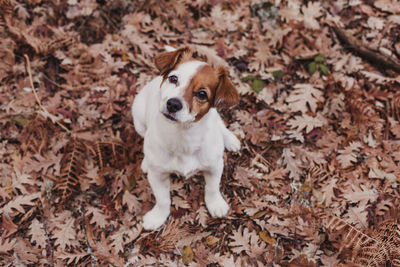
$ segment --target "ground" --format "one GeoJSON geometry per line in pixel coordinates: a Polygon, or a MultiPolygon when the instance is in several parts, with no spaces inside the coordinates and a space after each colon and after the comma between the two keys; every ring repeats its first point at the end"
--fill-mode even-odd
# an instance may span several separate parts
{"type": "Polygon", "coordinates": [[[0,0],[0,266],[339,266],[400,266],[399,184],[400,180],[400,2],[393,0],[361,1],[321,1],[277,0],[273,1],[169,0],[133,1],[79,0],[0,0]],[[241,140],[242,147],[239,153],[226,153],[221,189],[231,208],[225,218],[210,218],[204,203],[204,183],[201,175],[187,180],[177,176],[172,177],[172,214],[158,231],[142,230],[142,217],[155,203],[145,175],[140,170],[143,140],[134,130],[130,108],[135,95],[157,72],[153,60],[166,44],[176,47],[188,46],[196,52],[196,56],[215,67],[224,65],[241,96],[240,104],[220,112],[226,124],[241,140]]]}

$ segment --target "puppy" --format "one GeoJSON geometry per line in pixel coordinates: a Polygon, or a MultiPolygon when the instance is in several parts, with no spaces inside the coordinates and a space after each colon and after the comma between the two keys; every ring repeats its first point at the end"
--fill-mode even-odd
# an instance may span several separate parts
{"type": "Polygon", "coordinates": [[[226,215],[229,209],[228,205],[221,195],[219,188],[224,165],[223,158],[224,147],[230,151],[239,151],[241,142],[225,126],[216,109],[232,106],[239,101],[239,96],[234,86],[229,79],[227,71],[221,66],[216,71],[209,65],[192,57],[192,51],[186,47],[177,50],[164,52],[155,57],[155,64],[161,74],[156,77],[141,90],[135,98],[132,108],[135,129],[144,139],[144,157],[141,167],[148,177],[149,182],[156,200],[155,206],[143,218],[143,227],[148,230],[155,230],[163,224],[169,215],[170,211],[170,184],[169,177],[172,172],[188,177],[200,172],[205,176],[205,202],[209,212],[213,216],[220,217],[226,215]]]}

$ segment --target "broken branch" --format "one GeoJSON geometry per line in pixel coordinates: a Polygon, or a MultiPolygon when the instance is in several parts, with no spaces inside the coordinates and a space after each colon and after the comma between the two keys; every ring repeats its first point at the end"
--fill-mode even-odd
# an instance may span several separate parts
{"type": "Polygon", "coordinates": [[[376,63],[384,67],[384,68],[388,68],[400,73],[400,60],[393,56],[385,55],[367,46],[362,44],[359,40],[354,37],[349,35],[346,31],[336,26],[332,26],[332,27],[341,42],[342,41],[346,46],[352,50],[362,57],[371,62],[376,63]]]}

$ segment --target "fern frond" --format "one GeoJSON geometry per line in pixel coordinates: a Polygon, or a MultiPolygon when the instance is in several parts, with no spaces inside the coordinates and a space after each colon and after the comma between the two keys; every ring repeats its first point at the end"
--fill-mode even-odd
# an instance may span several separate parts
{"type": "Polygon", "coordinates": [[[317,164],[313,162],[311,164],[302,166],[301,167],[306,170],[305,171],[314,183],[321,182],[325,180],[327,178],[332,176],[332,171],[329,170],[329,168],[328,164],[324,163],[325,164],[317,164]]]}
{"type": "Polygon", "coordinates": [[[40,115],[38,115],[33,119],[25,126],[20,135],[21,149],[23,153],[29,152],[41,154],[46,150],[49,143],[49,139],[53,135],[55,128],[53,123],[51,123],[40,115]]]}
{"type": "Polygon", "coordinates": [[[82,179],[86,171],[85,167],[86,157],[87,159],[86,151],[86,147],[82,140],[74,137],[65,145],[64,150],[64,155],[61,161],[61,165],[60,178],[57,184],[54,189],[61,193],[61,198],[64,202],[73,192],[77,191],[80,184],[80,179],[82,179]]]}
{"type": "Polygon", "coordinates": [[[107,168],[120,168],[124,166],[129,163],[129,157],[128,152],[126,148],[122,142],[116,141],[108,141],[110,142],[103,141],[99,141],[94,144],[94,152],[99,166],[101,171],[103,172],[107,171],[107,168]]]}
{"type": "Polygon", "coordinates": [[[378,225],[372,234],[375,240],[378,240],[378,247],[374,244],[369,244],[361,248],[358,255],[353,255],[357,263],[366,264],[366,266],[385,266],[389,262],[392,264],[389,266],[399,266],[400,260],[400,225],[397,220],[389,219],[378,225]]]}
{"type": "Polygon", "coordinates": [[[364,120],[377,114],[372,104],[369,103],[357,97],[358,98],[353,98],[348,100],[348,103],[350,107],[351,115],[352,113],[354,117],[355,115],[355,119],[361,120],[365,119],[364,120]],[[360,114],[356,117],[355,114],[360,114]]]}
{"type": "Polygon", "coordinates": [[[351,262],[363,266],[388,266],[385,264],[389,263],[393,266],[399,266],[400,260],[400,225],[398,221],[391,219],[385,221],[372,230],[371,234],[367,234],[357,229],[339,217],[330,214],[324,213],[322,215],[324,225],[331,233],[335,233],[341,236],[341,244],[338,252],[341,252],[345,249],[352,249],[352,253],[351,262]]]}
{"type": "Polygon", "coordinates": [[[341,245],[339,250],[341,251],[346,248],[356,248],[360,247],[367,242],[378,242],[378,241],[365,234],[361,231],[356,228],[339,217],[332,215],[328,214],[324,214],[323,218],[324,220],[324,225],[328,230],[339,233],[342,237],[341,245]]]}

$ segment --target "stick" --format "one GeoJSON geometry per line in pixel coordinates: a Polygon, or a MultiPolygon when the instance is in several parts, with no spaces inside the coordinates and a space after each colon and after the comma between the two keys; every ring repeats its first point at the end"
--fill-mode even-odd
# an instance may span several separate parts
{"type": "Polygon", "coordinates": [[[41,101],[38,96],[36,92],[36,90],[34,86],[31,71],[31,69],[29,57],[25,54],[24,53],[25,60],[26,58],[27,66],[27,70],[29,77],[32,90],[34,94],[36,100],[41,110],[45,110],[46,109],[42,106],[41,101]]]}
{"type": "Polygon", "coordinates": [[[368,60],[378,64],[386,68],[388,68],[400,73],[400,60],[393,56],[388,56],[381,53],[367,46],[362,44],[359,40],[354,37],[349,35],[346,31],[336,26],[332,26],[333,29],[338,37],[344,44],[348,45],[350,49],[354,51],[362,57],[368,60]]]}
{"type": "MultiPolygon", "coordinates": [[[[26,60],[27,66],[27,70],[31,86],[33,92],[36,100],[39,106],[40,110],[47,114],[51,117],[57,118],[54,115],[49,112],[48,111],[41,103],[41,101],[38,96],[35,88],[33,82],[33,78],[32,78],[30,62],[29,58],[25,53],[24,56],[26,60]]],[[[61,123],[57,120],[54,120],[54,122],[58,125],[64,130],[69,133],[71,133],[72,132],[61,123]]]]}

